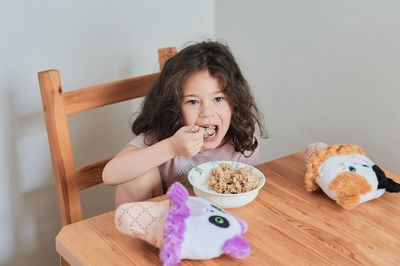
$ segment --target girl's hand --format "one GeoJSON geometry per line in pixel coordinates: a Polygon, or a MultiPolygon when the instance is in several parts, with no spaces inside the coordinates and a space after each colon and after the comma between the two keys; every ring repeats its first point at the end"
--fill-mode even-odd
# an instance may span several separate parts
{"type": "Polygon", "coordinates": [[[191,157],[197,154],[200,150],[204,143],[203,138],[204,132],[204,128],[194,125],[196,126],[184,126],[179,129],[170,139],[173,148],[176,156],[180,156],[191,157]]]}

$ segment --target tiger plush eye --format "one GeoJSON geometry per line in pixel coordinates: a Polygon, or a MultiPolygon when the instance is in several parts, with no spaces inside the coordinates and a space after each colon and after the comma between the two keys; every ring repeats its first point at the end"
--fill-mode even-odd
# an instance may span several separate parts
{"type": "Polygon", "coordinates": [[[353,166],[349,166],[349,171],[354,172],[356,172],[356,168],[353,166]]]}

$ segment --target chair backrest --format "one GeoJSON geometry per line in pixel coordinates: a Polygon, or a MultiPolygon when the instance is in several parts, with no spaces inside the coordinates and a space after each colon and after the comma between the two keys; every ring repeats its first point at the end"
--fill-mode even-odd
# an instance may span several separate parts
{"type": "MultiPolygon", "coordinates": [[[[82,220],[82,209],[79,191],[93,186],[102,182],[102,172],[105,165],[111,158],[90,164],[79,168],[75,168],[67,119],[67,116],[99,107],[123,101],[145,96],[158,78],[159,73],[150,74],[93,86],[64,93],[61,84],[60,75],[58,70],[49,70],[38,73],[42,101],[51,155],[55,181],[58,195],[59,206],[63,225],[65,225],[82,220]]],[[[176,53],[176,47],[169,47],[158,50],[159,65],[161,70],[168,59],[176,53]]]]}

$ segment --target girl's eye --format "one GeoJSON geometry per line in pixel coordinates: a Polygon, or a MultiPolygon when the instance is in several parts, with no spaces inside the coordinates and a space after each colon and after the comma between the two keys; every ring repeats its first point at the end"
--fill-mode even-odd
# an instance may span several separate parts
{"type": "Polygon", "coordinates": [[[196,100],[190,100],[188,101],[187,102],[187,103],[192,104],[193,104],[193,105],[198,103],[198,101],[196,100]]]}
{"type": "Polygon", "coordinates": [[[218,97],[214,98],[214,100],[215,102],[219,102],[223,101],[223,97],[218,97]]]}

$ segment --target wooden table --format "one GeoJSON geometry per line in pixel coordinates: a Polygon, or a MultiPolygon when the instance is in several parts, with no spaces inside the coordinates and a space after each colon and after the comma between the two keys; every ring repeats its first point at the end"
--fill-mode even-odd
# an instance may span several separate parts
{"type": "MultiPolygon", "coordinates": [[[[201,261],[182,260],[182,265],[317,265],[400,265],[400,194],[386,192],[382,197],[362,204],[350,211],[345,210],[321,192],[308,193],[304,188],[305,163],[301,152],[262,164],[257,167],[265,174],[267,181],[255,201],[243,207],[227,210],[248,222],[248,231],[244,236],[251,246],[251,256],[243,260],[234,259],[226,255],[211,260],[201,261]]],[[[114,222],[114,211],[63,227],[56,239],[56,249],[71,265],[161,265],[158,255],[158,249],[143,241],[123,234],[116,230],[114,222]]],[[[399,181],[400,176],[388,171],[387,176],[399,181]]]]}

